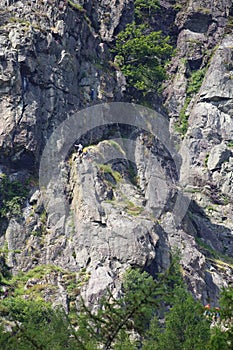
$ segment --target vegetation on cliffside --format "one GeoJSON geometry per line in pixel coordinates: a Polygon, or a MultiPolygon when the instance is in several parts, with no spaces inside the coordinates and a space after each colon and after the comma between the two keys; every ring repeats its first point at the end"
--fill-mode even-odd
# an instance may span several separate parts
{"type": "Polygon", "coordinates": [[[206,312],[202,305],[187,291],[183,281],[178,258],[174,257],[169,269],[165,273],[158,275],[156,281],[148,273],[137,270],[129,270],[125,275],[122,288],[122,294],[120,298],[115,298],[109,290],[100,301],[98,309],[94,311],[81,302],[79,306],[79,312],[66,314],[59,308],[53,309],[50,304],[39,298],[35,301],[26,299],[22,296],[14,296],[14,290],[8,295],[4,295],[0,305],[1,326],[0,331],[0,343],[1,349],[30,350],[34,349],[49,350],[77,349],[88,350],[106,349],[123,350],[135,349],[152,350],[160,349],[167,350],[180,350],[207,349],[216,350],[231,349],[233,333],[232,325],[230,321],[233,316],[233,310],[231,306],[233,301],[233,289],[227,289],[222,292],[221,305],[221,319],[216,309],[210,309],[206,312]]]}
{"type": "Polygon", "coordinates": [[[29,191],[28,190],[27,185],[23,184],[17,180],[10,179],[7,175],[1,173],[0,178],[0,220],[4,218],[8,219],[13,216],[17,216],[20,215],[22,207],[25,201],[29,191]]]}
{"type": "Polygon", "coordinates": [[[159,8],[158,0],[145,1],[139,0],[135,2],[135,21],[132,23],[127,25],[125,29],[118,34],[115,47],[113,51],[116,54],[115,61],[126,78],[129,85],[144,93],[145,94],[152,91],[158,91],[162,83],[166,77],[166,64],[169,60],[173,52],[173,48],[171,44],[169,36],[165,36],[161,31],[154,31],[147,20],[148,15],[154,15],[159,8]]]}
{"type": "MultiPolygon", "coordinates": [[[[7,1],[0,18],[1,74],[0,100],[1,120],[1,164],[0,192],[0,349],[5,350],[226,350],[233,349],[233,288],[229,287],[219,291],[221,285],[232,284],[232,171],[233,147],[231,122],[232,100],[232,38],[221,42],[223,35],[231,34],[232,9],[223,0],[221,6],[211,7],[211,1],[195,6],[194,2],[149,0],[119,1],[89,1],[67,0],[41,1],[7,1]],[[83,121],[83,129],[88,131],[80,140],[88,149],[87,154],[80,156],[73,154],[68,162],[61,162],[62,191],[72,211],[69,218],[60,217],[60,201],[56,200],[45,210],[38,185],[27,183],[35,164],[39,164],[41,152],[50,135],[66,117],[70,118],[74,111],[92,106],[93,118],[89,125],[83,121]],[[169,135],[165,141],[162,128],[158,126],[158,139],[127,125],[125,135],[121,131],[121,124],[116,122],[112,129],[106,124],[93,129],[99,103],[128,101],[155,106],[167,119],[172,118],[176,130],[185,137],[186,147],[172,161],[173,155],[165,146],[170,144],[169,135]],[[101,163],[96,163],[96,154],[89,146],[107,135],[122,139],[126,145],[129,134],[137,147],[131,161],[104,163],[105,147],[100,155],[101,163]],[[190,208],[179,227],[175,223],[175,202],[182,190],[177,173],[188,175],[190,169],[193,175],[187,176],[187,192],[194,194],[190,208]],[[169,250],[177,244],[182,248],[184,272],[176,256],[167,271],[155,274],[169,264],[169,250]],[[188,290],[185,281],[194,293],[202,292],[202,299],[214,303],[205,308],[188,290]],[[168,75],[168,64],[173,56],[169,71],[172,82],[167,80],[163,106],[159,93],[168,75]],[[154,211],[163,202],[165,206],[155,218],[154,211]],[[140,269],[128,269],[123,279],[121,274],[129,265],[140,269]],[[145,266],[149,267],[154,277],[143,270],[145,266]],[[218,46],[220,50],[216,59],[212,56],[218,46]],[[87,300],[95,301],[96,305],[86,305],[87,300]],[[174,169],[182,163],[182,172],[174,169]],[[211,66],[211,60],[220,63],[211,66]],[[181,11],[176,17],[174,9],[181,11]],[[177,37],[177,50],[173,47],[177,37]]],[[[108,140],[108,144],[123,156],[127,156],[116,141],[108,140]]],[[[54,189],[61,195],[59,180],[54,189]]],[[[179,138],[174,137],[178,149],[179,138]]]]}

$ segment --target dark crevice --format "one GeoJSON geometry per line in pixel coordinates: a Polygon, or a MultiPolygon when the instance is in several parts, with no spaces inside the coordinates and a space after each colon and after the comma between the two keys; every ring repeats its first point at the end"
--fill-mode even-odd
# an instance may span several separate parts
{"type": "Polygon", "coordinates": [[[211,102],[216,103],[221,103],[223,101],[231,101],[232,99],[232,98],[221,96],[212,96],[208,98],[206,98],[204,97],[205,95],[202,97],[201,95],[200,98],[200,102],[206,102],[213,103],[211,102]]]}
{"type": "Polygon", "coordinates": [[[198,12],[197,13],[193,13],[186,21],[182,29],[187,29],[193,32],[200,33],[205,33],[207,32],[209,27],[212,22],[212,17],[210,14],[206,14],[198,12]]]}

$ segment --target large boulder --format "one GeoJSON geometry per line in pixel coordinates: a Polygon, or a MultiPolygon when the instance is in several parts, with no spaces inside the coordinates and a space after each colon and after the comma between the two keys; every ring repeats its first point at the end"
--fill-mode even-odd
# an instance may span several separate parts
{"type": "Polygon", "coordinates": [[[212,171],[212,170],[216,170],[220,168],[221,168],[222,163],[228,161],[231,154],[230,150],[229,150],[225,144],[222,144],[214,146],[210,152],[208,159],[207,164],[208,169],[212,171]]]}

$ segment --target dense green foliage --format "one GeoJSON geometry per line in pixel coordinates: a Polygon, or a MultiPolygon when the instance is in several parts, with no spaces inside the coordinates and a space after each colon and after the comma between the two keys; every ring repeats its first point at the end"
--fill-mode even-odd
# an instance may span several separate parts
{"type": "Polygon", "coordinates": [[[22,298],[15,298],[11,297],[5,299],[1,304],[1,315],[5,315],[6,319],[5,324],[12,331],[5,332],[3,324],[1,330],[0,339],[1,349],[4,350],[33,350],[31,349],[50,350],[77,349],[76,342],[72,339],[70,339],[70,333],[67,329],[69,325],[62,312],[58,310],[56,311],[52,310],[51,306],[43,302],[36,302],[23,300],[22,298]]]}
{"type": "Polygon", "coordinates": [[[203,306],[192,297],[185,287],[177,259],[173,259],[170,268],[164,273],[159,275],[155,281],[148,273],[137,270],[128,270],[124,279],[121,298],[115,298],[109,290],[99,303],[99,308],[94,311],[81,302],[79,306],[79,312],[73,312],[67,315],[61,309],[52,309],[51,305],[41,300],[34,301],[25,299],[21,296],[10,295],[0,301],[0,316],[2,320],[0,330],[0,349],[5,350],[32,350],[36,349],[45,350],[49,349],[58,350],[68,349],[93,350],[101,349],[128,350],[140,349],[145,350],[197,350],[201,349],[214,350],[231,349],[232,343],[232,325],[229,321],[233,316],[233,290],[229,289],[223,291],[221,301],[221,316],[223,323],[227,325],[227,330],[222,331],[219,322],[216,327],[210,328],[211,318],[205,316],[203,306]]]}
{"type": "Polygon", "coordinates": [[[129,84],[135,87],[136,89],[146,91],[157,89],[166,76],[165,64],[171,55],[172,53],[172,47],[169,43],[169,37],[164,37],[161,32],[148,32],[148,28],[143,24],[137,25],[134,23],[127,25],[126,29],[119,34],[117,38],[115,50],[117,54],[115,59],[127,79],[129,84]]]}
{"type": "Polygon", "coordinates": [[[231,288],[227,288],[222,291],[220,302],[221,310],[221,316],[222,322],[221,327],[215,327],[213,330],[210,342],[210,349],[213,350],[228,350],[232,349],[233,345],[233,289],[231,288]]]}
{"type": "Polygon", "coordinates": [[[157,90],[166,77],[166,71],[165,67],[173,52],[173,49],[168,36],[164,36],[161,31],[155,31],[150,26],[145,19],[150,15],[155,14],[159,7],[158,1],[154,0],[147,1],[143,0],[135,0],[135,22],[128,24],[124,30],[120,32],[117,38],[115,47],[113,51],[115,54],[115,61],[125,76],[129,85],[145,93],[157,90]]]}
{"type": "Polygon", "coordinates": [[[3,174],[1,174],[0,183],[0,218],[10,218],[11,216],[15,216],[20,215],[22,205],[24,202],[28,193],[28,189],[24,186],[18,181],[14,180],[11,181],[9,177],[3,174]]]}
{"type": "Polygon", "coordinates": [[[209,323],[203,316],[203,309],[201,305],[195,301],[191,295],[181,286],[175,288],[172,307],[170,311],[165,314],[165,327],[157,321],[157,317],[152,321],[144,343],[143,350],[155,349],[172,350],[183,350],[181,349],[189,350],[198,349],[202,350],[206,345],[210,335],[210,328],[209,323]]]}

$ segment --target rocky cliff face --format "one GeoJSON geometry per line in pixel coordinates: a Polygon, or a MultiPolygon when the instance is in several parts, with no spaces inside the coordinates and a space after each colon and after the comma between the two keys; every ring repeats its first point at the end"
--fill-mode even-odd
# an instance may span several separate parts
{"type": "MultiPolygon", "coordinates": [[[[181,169],[177,169],[172,156],[157,139],[140,130],[116,124],[111,127],[101,126],[82,136],[81,140],[89,152],[81,162],[71,146],[67,156],[60,164],[65,196],[69,211],[68,217],[54,215],[53,207],[44,207],[42,188],[38,187],[38,172],[41,154],[49,137],[58,126],[75,111],[103,102],[135,101],[136,97],[128,94],[124,77],[112,62],[111,48],[117,33],[134,19],[133,0],[109,1],[68,1],[0,1],[0,115],[0,170],[9,179],[8,188],[13,181],[23,183],[28,192],[20,213],[9,209],[8,215],[1,214],[1,253],[14,274],[22,271],[27,272],[39,265],[60,266],[60,271],[52,268],[39,279],[29,278],[24,290],[30,289],[35,284],[52,284],[58,290],[52,301],[62,303],[68,310],[71,298],[74,302],[81,292],[88,302],[94,300],[109,286],[115,293],[119,291],[122,273],[130,266],[140,266],[155,274],[169,265],[169,255],[172,248],[177,247],[181,250],[184,276],[191,291],[202,301],[216,303],[220,286],[232,283],[232,263],[229,259],[233,255],[232,232],[233,131],[232,112],[233,85],[232,80],[232,1],[160,1],[162,9],[155,26],[167,27],[166,21],[172,21],[170,34],[178,47],[169,69],[169,77],[157,110],[167,110],[163,114],[166,138],[173,140],[182,160],[181,169]],[[174,208],[179,191],[179,174],[186,191],[181,198],[181,204],[191,201],[190,206],[182,222],[177,225],[174,208]],[[123,157],[127,148],[121,138],[134,140],[133,162],[123,157]],[[182,138],[176,128],[180,115],[184,116],[187,131],[182,138]],[[107,152],[113,153],[113,160],[106,165],[103,155],[107,152]],[[69,279],[77,285],[71,293],[67,287],[69,279]],[[195,72],[202,72],[198,77],[199,81],[195,81],[195,72]],[[200,89],[193,88],[196,82],[200,89]]],[[[51,291],[46,287],[43,291],[46,299],[51,298],[51,291]]]]}

